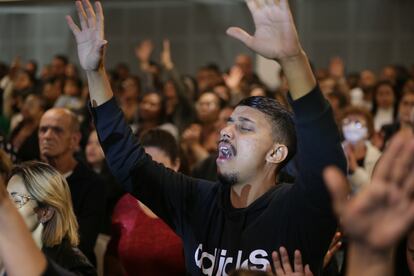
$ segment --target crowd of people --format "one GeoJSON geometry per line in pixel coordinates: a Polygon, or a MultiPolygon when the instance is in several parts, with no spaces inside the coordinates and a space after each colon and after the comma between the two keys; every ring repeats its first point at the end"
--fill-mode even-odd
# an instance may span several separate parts
{"type": "Polygon", "coordinates": [[[0,164],[0,228],[0,275],[38,275],[45,271],[51,275],[95,275],[100,265],[105,275],[263,275],[249,270],[285,275],[414,275],[414,232],[410,232],[414,219],[413,195],[414,187],[414,66],[387,65],[378,72],[367,69],[360,72],[348,72],[345,62],[339,57],[333,57],[326,69],[312,66],[300,45],[287,1],[257,4],[253,1],[246,1],[257,27],[253,37],[235,26],[228,30],[229,35],[241,41],[254,52],[281,64],[280,85],[276,90],[269,89],[254,71],[254,61],[249,54],[239,54],[228,69],[211,64],[200,67],[193,75],[182,75],[174,62],[174,48],[167,39],[162,42],[160,58],[154,56],[154,43],[147,38],[135,48],[136,69],[121,63],[107,73],[104,66],[105,39],[102,7],[98,1],[94,7],[86,0],[76,2],[80,24],[67,17],[68,24],[76,39],[80,64],[87,77],[64,55],[55,55],[49,65],[39,68],[36,61],[17,58],[10,64],[0,63],[0,135],[1,141],[0,164]],[[29,265],[20,268],[13,252],[29,265]],[[103,241],[104,250],[96,255],[96,245],[103,241]],[[9,218],[16,222],[4,227],[9,218]],[[15,239],[19,249],[11,247],[15,239]],[[18,219],[16,208],[24,220],[18,219]]]}

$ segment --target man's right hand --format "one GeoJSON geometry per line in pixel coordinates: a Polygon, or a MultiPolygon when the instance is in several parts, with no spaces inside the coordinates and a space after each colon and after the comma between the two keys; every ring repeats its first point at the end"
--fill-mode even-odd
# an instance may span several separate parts
{"type": "Polygon", "coordinates": [[[78,51],[78,55],[81,66],[85,71],[97,71],[103,62],[103,49],[107,42],[104,38],[104,19],[102,7],[99,1],[95,2],[95,11],[93,8],[89,0],[83,0],[81,1],[76,1],[76,5],[81,27],[80,29],[74,22],[71,16],[66,16],[66,20],[76,39],[78,51]]]}

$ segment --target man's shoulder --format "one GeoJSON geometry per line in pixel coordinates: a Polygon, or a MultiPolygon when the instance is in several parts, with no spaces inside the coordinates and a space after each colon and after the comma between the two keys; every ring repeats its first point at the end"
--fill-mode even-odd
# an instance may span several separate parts
{"type": "Polygon", "coordinates": [[[85,183],[89,185],[96,185],[102,182],[104,180],[85,164],[81,161],[78,161],[78,162],[72,173],[67,179],[69,185],[71,185],[74,183],[85,183]]]}

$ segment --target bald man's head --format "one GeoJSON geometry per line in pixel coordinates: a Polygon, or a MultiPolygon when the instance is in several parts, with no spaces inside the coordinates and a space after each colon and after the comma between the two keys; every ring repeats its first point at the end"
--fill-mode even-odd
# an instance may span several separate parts
{"type": "Polygon", "coordinates": [[[41,119],[40,123],[38,137],[39,135],[39,146],[41,155],[47,158],[56,158],[72,156],[79,146],[80,134],[80,124],[75,114],[69,110],[64,108],[52,108],[44,113],[41,119]]]}

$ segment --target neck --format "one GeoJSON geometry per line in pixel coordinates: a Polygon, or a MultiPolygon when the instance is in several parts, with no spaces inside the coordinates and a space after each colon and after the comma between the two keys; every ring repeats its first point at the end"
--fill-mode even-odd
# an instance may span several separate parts
{"type": "Polygon", "coordinates": [[[39,223],[39,224],[36,228],[32,233],[32,235],[33,239],[38,247],[39,248],[41,249],[43,246],[42,236],[44,227],[42,223],[39,223]]]}
{"type": "Polygon", "coordinates": [[[263,174],[259,175],[255,175],[253,180],[242,183],[238,183],[232,186],[230,195],[230,199],[233,207],[238,208],[245,208],[247,207],[273,187],[275,186],[276,180],[276,176],[274,167],[267,169],[263,174]]]}
{"type": "Polygon", "coordinates": [[[77,164],[78,163],[71,153],[62,156],[54,157],[44,157],[46,163],[47,163],[56,169],[62,174],[65,174],[71,171],[73,171],[77,164]]]}

